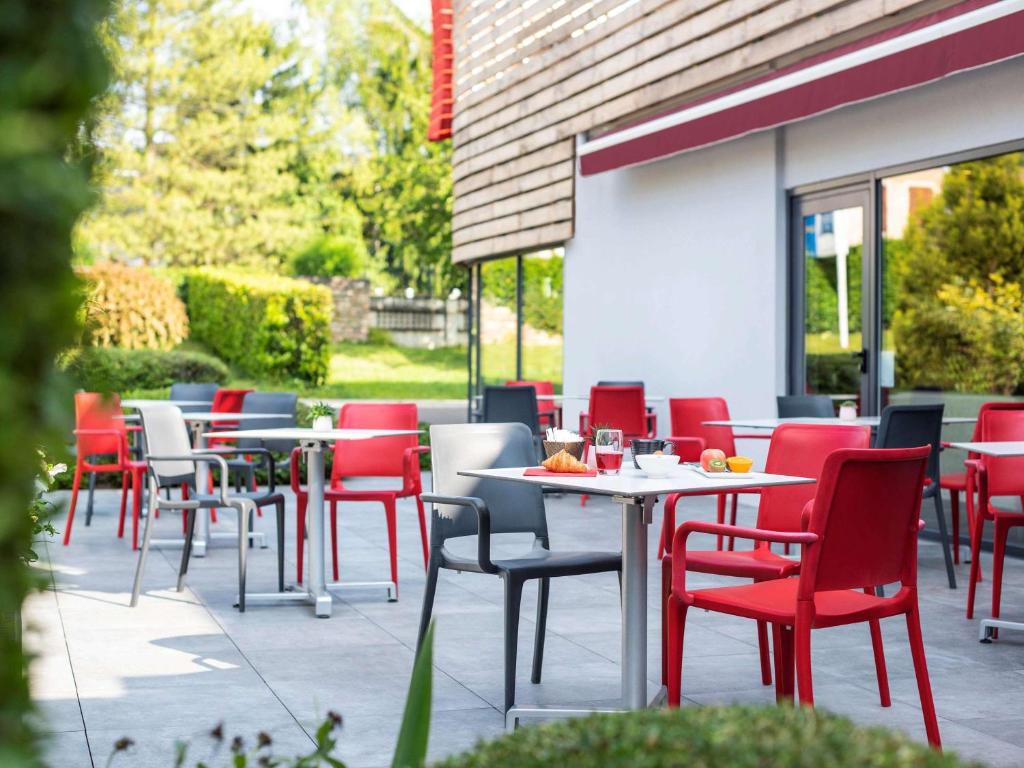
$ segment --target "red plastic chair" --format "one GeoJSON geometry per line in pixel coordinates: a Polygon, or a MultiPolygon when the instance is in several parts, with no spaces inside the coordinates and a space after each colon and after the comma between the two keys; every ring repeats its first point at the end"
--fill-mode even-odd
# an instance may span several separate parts
{"type": "MultiPolygon", "coordinates": [[[[960,564],[960,508],[959,501],[961,492],[967,493],[967,471],[943,474],[940,478],[940,487],[949,492],[950,500],[954,562],[960,564]]],[[[985,413],[995,410],[1024,410],[1024,402],[1000,402],[985,402],[980,406],[971,441],[976,442],[981,440],[981,424],[985,413]]],[[[973,496],[966,496],[966,503],[968,536],[972,535],[973,529],[973,518],[974,500],[973,496]]],[[[968,453],[967,459],[975,460],[980,458],[978,454],[968,453]]]]}
{"type": "MultiPolygon", "coordinates": [[[[870,448],[871,432],[870,427],[799,424],[784,424],[772,433],[765,469],[768,473],[820,478],[825,458],[834,451],[845,448],[870,448]]],[[[799,562],[772,552],[769,542],[758,541],[752,550],[728,551],[717,550],[688,552],[686,567],[692,571],[761,581],[787,577],[799,572],[799,562]]],[[[817,488],[816,484],[761,488],[756,528],[788,533],[801,532],[801,514],[807,502],[813,499],[817,488]]],[[[663,610],[667,603],[671,585],[672,559],[671,541],[675,530],[676,508],[684,494],[673,494],[666,498],[664,521],[669,546],[662,560],[662,592],[663,610]]],[[[759,620],[757,629],[763,685],[770,685],[772,680],[767,639],[767,625],[759,620]]],[[[667,681],[667,613],[663,613],[662,630],[663,682],[667,681]]],[[[881,636],[872,631],[872,639],[877,642],[876,652],[881,653],[881,636]]],[[[883,705],[888,706],[884,693],[883,705]]]]}
{"type": "MultiPolygon", "coordinates": [[[[562,408],[553,400],[544,399],[537,402],[537,408],[541,429],[548,427],[555,428],[562,426],[562,408]]],[[[555,395],[552,381],[532,380],[511,381],[506,381],[506,386],[533,386],[538,396],[545,395],[555,395]]]]}
{"type": "Polygon", "coordinates": [[[627,445],[635,438],[653,438],[657,431],[656,418],[650,418],[647,412],[643,386],[592,386],[590,392],[588,412],[580,415],[580,434],[587,436],[592,428],[605,426],[622,430],[627,445]]]}
{"type": "MultiPolygon", "coordinates": [[[[985,521],[994,523],[993,544],[992,600],[992,618],[999,618],[1003,569],[1007,537],[1011,527],[1024,526],[1024,513],[997,508],[992,501],[993,497],[1010,496],[1024,497],[1024,457],[999,458],[980,455],[979,459],[966,459],[967,473],[966,493],[969,499],[977,492],[978,502],[974,509],[971,539],[971,564],[966,616],[973,619],[976,586],[980,578],[980,549],[985,521]]],[[[979,415],[978,431],[982,441],[1024,441],[1024,409],[990,409],[979,415]]]]}
{"type": "MultiPolygon", "coordinates": [[[[731,427],[715,426],[704,426],[705,421],[722,421],[730,419],[728,406],[725,400],[719,397],[705,397],[701,398],[670,398],[669,403],[672,437],[700,438],[704,443],[704,447],[722,450],[727,457],[737,455],[735,438],[767,439],[771,435],[759,434],[734,434],[731,427]]],[[[738,493],[717,495],[717,522],[725,523],[726,496],[731,496],[730,524],[735,525],[737,515],[738,493]]],[[[666,531],[663,524],[657,557],[662,558],[664,552],[666,531]]],[[[717,541],[717,549],[721,550],[724,542],[720,536],[717,541]]],[[[733,544],[731,540],[728,547],[732,550],[733,544]]]]}
{"type": "MultiPolygon", "coordinates": [[[[929,744],[940,750],[941,744],[922,640],[917,593],[917,538],[922,522],[918,519],[931,446],[903,449],[840,449],[826,457],[816,496],[805,508],[806,532],[788,533],[758,529],[736,529],[712,523],[686,522],[674,535],[673,550],[678,560],[673,572],[669,607],[669,660],[668,697],[671,707],[680,705],[683,638],[687,610],[692,607],[771,623],[777,639],[776,674],[787,696],[792,696],[794,660],[800,704],[813,707],[811,656],[811,630],[904,615],[929,744]],[[688,536],[694,532],[713,534],[725,532],[758,542],[786,542],[803,545],[799,577],[776,579],[741,586],[688,590],[685,581],[689,557],[686,546],[688,536]],[[900,580],[902,587],[891,597],[877,597],[873,588],[900,580]]],[[[879,684],[883,683],[884,663],[878,668],[879,684]]]]}
{"type": "MultiPolygon", "coordinates": [[[[424,507],[419,497],[422,492],[419,455],[428,451],[428,447],[418,445],[417,435],[379,438],[369,441],[339,441],[334,444],[330,485],[325,491],[325,500],[330,504],[330,523],[334,581],[339,579],[337,532],[337,503],[345,501],[378,502],[384,505],[388,533],[391,579],[397,588],[397,548],[396,499],[412,496],[416,501],[425,568],[429,553],[424,507]],[[402,488],[377,490],[345,488],[344,479],[354,477],[403,477],[402,488]]],[[[376,403],[347,403],[339,410],[338,429],[356,429],[363,428],[417,430],[418,426],[417,406],[411,403],[380,404],[376,403]]],[[[301,450],[297,448],[291,454],[291,486],[297,497],[297,568],[299,584],[303,578],[305,518],[308,494],[299,481],[299,461],[301,450]]]]}
{"type": "Polygon", "coordinates": [[[74,431],[76,442],[76,459],[71,498],[66,521],[63,542],[65,546],[69,544],[80,485],[83,473],[120,473],[122,477],[121,498],[117,536],[123,538],[128,487],[131,482],[133,500],[132,513],[133,537],[133,550],[138,548],[138,523],[140,514],[142,489],[147,465],[144,461],[132,461],[128,442],[128,431],[138,431],[138,427],[129,427],[122,415],[119,395],[106,395],[98,393],[78,392],[75,396],[76,427],[74,431]],[[94,463],[93,458],[112,457],[112,461],[94,463]]]}

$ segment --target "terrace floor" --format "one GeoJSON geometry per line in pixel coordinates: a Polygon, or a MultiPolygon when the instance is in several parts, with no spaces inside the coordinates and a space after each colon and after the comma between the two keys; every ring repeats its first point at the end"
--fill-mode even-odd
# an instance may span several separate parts
{"type": "MultiPolygon", "coordinates": [[[[52,567],[54,588],[31,599],[26,610],[30,645],[40,654],[32,669],[34,696],[41,710],[50,765],[61,768],[106,766],[115,740],[129,735],[136,745],[112,761],[113,766],[172,766],[175,740],[190,740],[192,761],[209,757],[214,745],[207,732],[223,720],[227,736],[242,735],[251,743],[258,731],[270,732],[278,755],[312,748],[311,733],[330,709],[344,715],[339,754],[351,767],[389,766],[410,675],[424,579],[413,503],[408,499],[399,506],[401,600],[388,604],[383,590],[343,593],[330,620],[316,619],[308,607],[250,607],[244,615],[235,611],[236,556],[226,542],[192,564],[184,593],[173,591],[179,550],[153,551],[138,608],[127,608],[135,560],[127,541],[115,539],[117,492],[98,491],[96,516],[88,529],[80,512],[70,548],[53,541],[44,548],[42,567],[52,567]]],[[[999,767],[1024,765],[1024,634],[1006,633],[996,644],[978,644],[976,623],[963,619],[964,589],[948,590],[938,546],[921,542],[921,600],[927,654],[944,745],[964,755],[999,767]]],[[[436,600],[435,668],[430,750],[432,759],[470,748],[476,740],[502,733],[502,591],[499,579],[480,575],[443,573],[436,600]]],[[[518,679],[518,701],[559,703],[613,700],[619,692],[619,605],[614,577],[603,575],[558,580],[552,584],[543,684],[529,684],[534,594],[524,598],[518,679]]],[[[883,623],[893,700],[892,709],[879,708],[868,632],[865,626],[818,631],[813,635],[816,705],[848,715],[861,723],[894,725],[923,742],[924,733],[903,622],[894,618],[883,623]]],[[[752,622],[692,611],[687,630],[682,692],[688,706],[725,702],[773,702],[773,690],[760,685],[755,631],[752,622]]],[[[549,524],[554,547],[619,548],[619,512],[612,502],[594,497],[583,510],[575,497],[549,498],[549,524]]],[[[361,580],[383,578],[387,570],[385,523],[379,508],[366,504],[341,507],[342,578],[361,580]]],[[[659,675],[657,567],[654,561],[657,527],[651,535],[649,674],[653,682],[659,675]]],[[[1004,618],[1024,618],[1024,562],[1009,560],[1005,579],[1004,618]]],[[[256,549],[249,560],[249,589],[262,592],[275,589],[275,551],[256,549]]],[[[294,580],[294,505],[289,497],[287,576],[294,580]]],[[[155,536],[180,534],[180,517],[167,514],[158,521],[155,536]]],[[[685,507],[694,518],[712,519],[713,507],[709,501],[690,500],[685,507]]],[[[273,547],[273,515],[256,520],[273,547]]],[[[987,615],[989,584],[985,580],[979,590],[980,615],[987,615]]],[[[214,530],[234,530],[233,515],[224,512],[214,530]]],[[[741,522],[753,523],[754,508],[741,506],[741,522]]],[[[695,576],[692,583],[710,585],[724,580],[695,576]]],[[[966,582],[967,565],[960,565],[958,576],[966,582]]]]}

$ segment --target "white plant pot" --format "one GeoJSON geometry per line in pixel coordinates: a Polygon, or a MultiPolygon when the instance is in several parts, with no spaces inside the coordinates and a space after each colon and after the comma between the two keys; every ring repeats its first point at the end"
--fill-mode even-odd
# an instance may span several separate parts
{"type": "Polygon", "coordinates": [[[312,424],[312,430],[322,432],[331,431],[333,428],[333,417],[325,415],[315,417],[312,424]]]}
{"type": "Polygon", "coordinates": [[[841,406],[839,412],[839,418],[843,420],[857,420],[857,410],[855,406],[841,406]]]}

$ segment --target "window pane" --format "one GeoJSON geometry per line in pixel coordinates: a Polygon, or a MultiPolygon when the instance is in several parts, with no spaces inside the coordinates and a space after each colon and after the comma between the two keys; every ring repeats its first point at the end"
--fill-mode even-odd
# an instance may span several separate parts
{"type": "Polygon", "coordinates": [[[562,325],[563,321],[563,252],[561,248],[523,256],[523,294],[522,341],[523,378],[529,380],[544,380],[553,382],[556,392],[561,392],[563,353],[562,325]]]}
{"type": "Polygon", "coordinates": [[[482,300],[480,306],[480,324],[482,385],[504,385],[507,380],[516,380],[516,334],[517,330],[516,307],[516,257],[485,262],[481,265],[482,287],[482,300]]]}

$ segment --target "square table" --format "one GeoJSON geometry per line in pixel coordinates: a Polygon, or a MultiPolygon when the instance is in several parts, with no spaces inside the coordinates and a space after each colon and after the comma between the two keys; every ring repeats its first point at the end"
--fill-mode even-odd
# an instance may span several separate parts
{"type": "Polygon", "coordinates": [[[397,600],[397,586],[392,582],[327,582],[324,552],[324,490],[325,468],[324,456],[328,444],[338,441],[363,440],[395,436],[418,435],[420,430],[372,429],[342,429],[320,430],[296,427],[221,431],[205,433],[204,437],[227,438],[249,438],[269,440],[292,440],[300,445],[307,458],[307,515],[310,523],[306,527],[310,551],[308,572],[305,591],[246,594],[246,601],[269,602],[308,602],[313,604],[315,615],[322,618],[330,617],[332,610],[332,597],[329,590],[350,587],[362,588],[376,586],[387,586],[390,600],[397,600]]]}
{"type": "MultiPolygon", "coordinates": [[[[1024,457],[1024,441],[984,441],[982,442],[955,442],[948,444],[952,447],[981,455],[999,458],[1014,457],[1024,457]]],[[[979,630],[979,641],[984,642],[991,642],[992,630],[996,628],[1018,631],[1024,631],[1024,622],[1018,622],[989,618],[981,620],[979,630]]]]}
{"type": "MultiPolygon", "coordinates": [[[[646,477],[643,472],[624,466],[618,475],[600,475],[596,477],[524,476],[525,467],[467,470],[458,472],[464,476],[526,483],[558,490],[608,496],[621,505],[622,523],[622,605],[623,623],[621,655],[622,710],[646,708],[649,704],[647,686],[647,609],[648,527],[651,523],[653,508],[659,496],[678,492],[693,495],[707,495],[753,488],[814,483],[813,478],[751,472],[749,477],[736,479],[711,479],[687,466],[679,466],[668,477],[656,479],[646,477]]],[[[520,720],[573,717],[587,714],[595,710],[581,707],[533,707],[516,705],[506,714],[506,727],[515,726],[520,720]]],[[[654,699],[659,701],[665,693],[663,689],[654,699]]]]}

